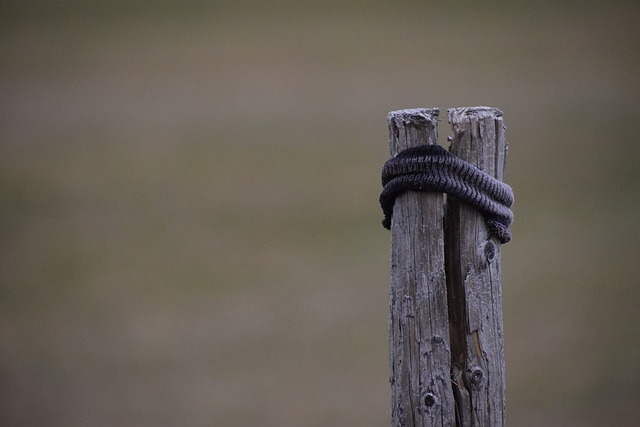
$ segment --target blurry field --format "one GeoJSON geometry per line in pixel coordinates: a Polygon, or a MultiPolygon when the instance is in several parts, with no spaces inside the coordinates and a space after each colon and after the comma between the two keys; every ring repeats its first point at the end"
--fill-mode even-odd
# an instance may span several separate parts
{"type": "MultiPolygon", "coordinates": [[[[150,2],[47,1],[5,1],[0,8],[0,421],[6,426],[388,426],[387,310],[389,233],[380,226],[379,171],[387,156],[386,112],[399,108],[489,105],[503,109],[510,145],[506,177],[516,193],[514,240],[503,248],[508,423],[513,426],[625,426],[638,422],[640,391],[640,167],[640,77],[640,7],[634,2],[516,2],[328,1],[150,2]]],[[[443,145],[449,128],[443,112],[440,132],[443,145]]]]}

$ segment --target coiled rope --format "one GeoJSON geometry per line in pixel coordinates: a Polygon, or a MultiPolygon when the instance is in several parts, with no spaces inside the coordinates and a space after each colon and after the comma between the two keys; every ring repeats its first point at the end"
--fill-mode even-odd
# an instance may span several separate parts
{"type": "Polygon", "coordinates": [[[390,230],[395,198],[406,191],[443,192],[478,209],[482,214],[489,231],[503,244],[511,240],[511,233],[509,227],[514,217],[510,209],[513,203],[513,193],[511,187],[485,173],[476,167],[460,159],[437,144],[429,144],[414,147],[403,151],[385,163],[382,170],[382,180],[383,190],[379,199],[384,215],[383,226],[390,230]]]}

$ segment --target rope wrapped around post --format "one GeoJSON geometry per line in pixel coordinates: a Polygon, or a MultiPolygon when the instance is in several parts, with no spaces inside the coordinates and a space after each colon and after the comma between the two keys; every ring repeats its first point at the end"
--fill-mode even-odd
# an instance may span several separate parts
{"type": "Polygon", "coordinates": [[[502,243],[511,241],[511,233],[509,227],[514,217],[510,209],[514,200],[511,187],[485,173],[474,166],[460,159],[437,144],[428,144],[406,149],[385,163],[382,172],[382,181],[383,189],[379,200],[385,217],[382,223],[385,228],[390,229],[394,203],[397,196],[408,190],[415,191],[442,192],[471,205],[481,211],[490,232],[502,243]]]}

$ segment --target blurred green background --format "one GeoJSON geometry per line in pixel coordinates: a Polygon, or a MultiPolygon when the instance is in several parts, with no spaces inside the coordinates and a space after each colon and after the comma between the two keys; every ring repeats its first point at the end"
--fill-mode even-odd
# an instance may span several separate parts
{"type": "Polygon", "coordinates": [[[640,6],[637,2],[413,1],[84,1],[4,0],[0,10],[0,417],[6,426],[384,426],[389,424],[387,338],[389,233],[380,226],[379,172],[388,155],[386,113],[399,108],[442,107],[441,141],[450,133],[444,112],[449,107],[487,105],[503,109],[510,147],[506,179],[516,193],[514,239],[502,250],[507,379],[507,419],[511,426],[632,426],[640,416],[640,167],[640,76],[640,6]]]}

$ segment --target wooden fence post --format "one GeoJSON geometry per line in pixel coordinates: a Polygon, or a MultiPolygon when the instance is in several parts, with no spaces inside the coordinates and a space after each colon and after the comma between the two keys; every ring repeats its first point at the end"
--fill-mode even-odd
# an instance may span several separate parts
{"type": "MultiPolygon", "coordinates": [[[[454,425],[454,402],[451,384],[447,299],[445,275],[443,219],[444,215],[444,199],[441,193],[406,192],[396,199],[391,228],[391,267],[390,278],[389,355],[391,394],[391,426],[441,426],[454,425]]],[[[393,110],[388,116],[391,157],[404,150],[420,144],[437,144],[437,131],[438,109],[393,110]]]]}
{"type": "MultiPolygon", "coordinates": [[[[447,202],[445,251],[449,307],[452,360],[452,377],[460,426],[503,426],[505,422],[505,390],[503,325],[502,312],[500,243],[488,233],[483,217],[478,211],[451,198],[447,202]]],[[[507,148],[505,141],[502,112],[496,108],[477,107],[473,108],[457,108],[448,110],[448,119],[454,131],[450,151],[463,160],[472,164],[498,180],[503,180],[507,148]]]]}
{"type": "MultiPolygon", "coordinates": [[[[505,418],[504,342],[502,319],[499,242],[488,234],[482,215],[473,208],[450,197],[446,201],[441,193],[407,191],[396,198],[391,222],[391,256],[389,332],[389,355],[391,394],[391,426],[503,426],[505,418]]],[[[506,147],[501,112],[496,108],[476,107],[449,109],[448,117],[454,131],[451,147],[452,153],[498,179],[503,179],[506,156],[506,147]]],[[[391,111],[388,116],[390,153],[392,158],[404,150],[420,144],[437,144],[438,108],[391,111]]]]}

